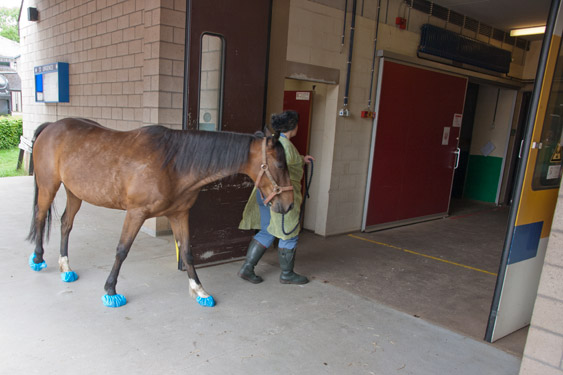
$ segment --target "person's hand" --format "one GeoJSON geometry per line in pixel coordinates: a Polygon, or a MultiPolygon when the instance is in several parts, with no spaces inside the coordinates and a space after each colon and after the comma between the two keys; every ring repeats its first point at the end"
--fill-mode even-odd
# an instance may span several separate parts
{"type": "Polygon", "coordinates": [[[315,161],[315,160],[311,155],[308,155],[304,156],[304,162],[308,164],[312,163],[311,162],[311,161],[315,161]]]}

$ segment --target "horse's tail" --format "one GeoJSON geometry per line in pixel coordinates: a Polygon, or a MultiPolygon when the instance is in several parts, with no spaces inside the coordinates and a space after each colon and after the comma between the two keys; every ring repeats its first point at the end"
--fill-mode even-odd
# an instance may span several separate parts
{"type": "MultiPolygon", "coordinates": [[[[37,231],[36,218],[38,207],[37,208],[38,196],[38,187],[37,182],[34,176],[35,193],[34,191],[34,200],[32,214],[31,224],[29,233],[26,239],[31,242],[36,242],[38,235],[42,235],[37,231]]],[[[52,204],[47,211],[46,222],[46,239],[49,239],[52,220],[52,204]]]]}
{"type": "MultiPolygon", "coordinates": [[[[34,175],[34,200],[33,204],[32,217],[30,229],[27,239],[31,242],[35,242],[39,234],[37,230],[36,222],[35,218],[37,213],[38,191],[38,186],[37,181],[34,175]]],[[[48,210],[46,220],[46,236],[49,240],[50,231],[52,220],[52,205],[48,210]]],[[[33,137],[32,151],[35,141],[39,135],[47,126],[51,124],[50,122],[46,122],[39,126],[36,130],[33,137]]]]}
{"type": "Polygon", "coordinates": [[[37,138],[44,129],[51,124],[53,123],[49,122],[45,122],[36,129],[34,134],[32,142],[34,143],[37,138]]]}

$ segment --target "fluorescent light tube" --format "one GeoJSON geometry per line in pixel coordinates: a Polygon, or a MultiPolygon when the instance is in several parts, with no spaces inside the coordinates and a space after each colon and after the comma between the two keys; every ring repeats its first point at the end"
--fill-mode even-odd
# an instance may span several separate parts
{"type": "Polygon", "coordinates": [[[518,29],[514,29],[510,31],[510,35],[511,37],[520,36],[530,35],[543,34],[545,31],[546,27],[544,26],[540,26],[538,27],[534,27],[518,29]]]}

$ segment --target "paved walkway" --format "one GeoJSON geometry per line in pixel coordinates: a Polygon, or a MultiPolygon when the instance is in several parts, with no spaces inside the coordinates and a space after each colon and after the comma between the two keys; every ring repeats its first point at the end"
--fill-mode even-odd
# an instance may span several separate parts
{"type": "MultiPolygon", "coordinates": [[[[116,310],[102,306],[103,285],[111,267],[124,213],[84,204],[77,217],[70,241],[70,265],[80,276],[78,282],[67,284],[60,281],[57,263],[59,235],[57,221],[46,249],[47,268],[40,272],[31,272],[26,261],[34,248],[24,240],[29,227],[33,194],[33,179],[29,177],[0,178],[0,255],[0,293],[3,302],[0,311],[0,373],[5,374],[227,374],[453,374],[457,375],[518,374],[520,359],[486,344],[431,324],[335,286],[314,280],[305,286],[282,286],[277,279],[277,269],[264,263],[259,270],[268,277],[263,284],[252,285],[235,277],[241,262],[199,269],[198,274],[206,290],[213,294],[218,304],[213,308],[201,308],[187,293],[187,276],[176,270],[175,252],[171,237],[153,238],[143,233],[139,234],[123,267],[117,289],[128,298],[128,304],[116,310]]],[[[64,207],[64,201],[59,200],[59,215],[64,207]]]]}

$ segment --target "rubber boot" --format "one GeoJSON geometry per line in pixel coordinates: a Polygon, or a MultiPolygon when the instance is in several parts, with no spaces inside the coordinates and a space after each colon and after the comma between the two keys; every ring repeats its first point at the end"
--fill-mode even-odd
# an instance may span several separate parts
{"type": "Polygon", "coordinates": [[[308,278],[304,276],[298,274],[293,271],[295,260],[295,249],[278,248],[278,254],[280,266],[282,271],[280,277],[280,283],[285,284],[305,284],[309,282],[308,278]]]}
{"type": "Polygon", "coordinates": [[[252,239],[249,245],[247,252],[245,261],[238,273],[238,276],[245,280],[255,284],[259,283],[263,281],[262,277],[255,275],[254,268],[258,262],[265,253],[266,249],[263,245],[254,239],[252,239]]]}

